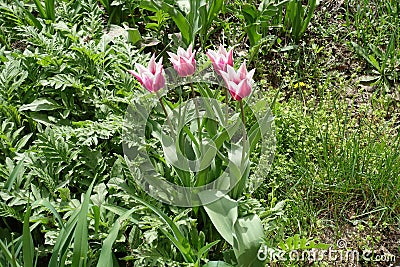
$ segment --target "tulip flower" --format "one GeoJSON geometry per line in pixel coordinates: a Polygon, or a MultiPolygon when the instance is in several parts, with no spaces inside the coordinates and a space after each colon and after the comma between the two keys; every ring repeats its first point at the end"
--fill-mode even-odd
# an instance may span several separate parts
{"type": "Polygon", "coordinates": [[[254,69],[249,72],[247,71],[245,62],[244,61],[236,73],[235,69],[231,66],[227,64],[227,71],[219,71],[224,80],[233,99],[239,101],[246,97],[251,93],[253,82],[252,78],[256,69],[254,69]]]}
{"type": "Polygon", "coordinates": [[[177,72],[180,77],[184,77],[192,75],[195,71],[196,68],[195,51],[192,52],[192,45],[189,45],[189,46],[186,52],[182,47],[179,47],[176,54],[169,52],[168,53],[169,57],[170,55],[170,60],[173,65],[174,68],[177,72]]]}
{"type": "Polygon", "coordinates": [[[155,60],[155,56],[154,53],[150,60],[149,64],[147,68],[140,64],[136,63],[135,66],[138,71],[138,73],[132,70],[127,71],[134,76],[147,90],[153,93],[158,91],[165,86],[165,79],[163,71],[162,57],[157,64],[155,60]]]}
{"type": "Polygon", "coordinates": [[[224,45],[220,45],[218,51],[216,51],[208,50],[207,55],[211,61],[215,70],[219,75],[221,70],[222,71],[226,72],[227,70],[227,66],[233,66],[233,49],[232,49],[227,52],[227,50],[222,46],[224,45]]]}

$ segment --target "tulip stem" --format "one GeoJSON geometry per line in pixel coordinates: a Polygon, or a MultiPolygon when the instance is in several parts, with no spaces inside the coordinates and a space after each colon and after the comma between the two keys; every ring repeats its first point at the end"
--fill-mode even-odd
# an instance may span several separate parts
{"type": "Polygon", "coordinates": [[[226,112],[226,124],[228,123],[229,113],[229,102],[228,95],[229,97],[229,92],[228,88],[226,88],[225,92],[225,96],[226,112]]]}
{"type": "Polygon", "coordinates": [[[243,101],[241,100],[239,101],[241,112],[242,121],[245,128],[246,125],[245,116],[244,112],[243,101]]]}
{"type": "Polygon", "coordinates": [[[199,142],[200,146],[199,148],[201,152],[202,150],[202,134],[200,118],[199,111],[196,99],[195,99],[196,97],[193,85],[193,82],[190,83],[192,94],[192,96],[195,106],[197,121],[198,130],[199,136],[199,142]]]}
{"type": "Polygon", "coordinates": [[[156,94],[160,103],[164,113],[166,117],[166,119],[168,123],[171,130],[171,133],[174,134],[173,126],[168,116],[168,114],[164,104],[162,100],[162,97],[157,91],[156,94]]]}
{"type": "Polygon", "coordinates": [[[244,109],[243,101],[241,100],[239,100],[240,110],[241,108],[241,114],[243,125],[243,152],[246,144],[247,135],[246,126],[246,125],[244,109]]]}

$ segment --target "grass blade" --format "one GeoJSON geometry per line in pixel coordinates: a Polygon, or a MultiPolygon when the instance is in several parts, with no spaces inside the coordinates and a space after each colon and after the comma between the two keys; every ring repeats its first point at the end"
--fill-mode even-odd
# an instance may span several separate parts
{"type": "Polygon", "coordinates": [[[54,21],[55,19],[55,11],[54,0],[45,0],[46,17],[46,18],[51,20],[54,21]]]}
{"type": "Polygon", "coordinates": [[[46,19],[47,18],[46,13],[42,5],[40,0],[34,0],[34,2],[36,6],[41,17],[42,18],[46,19]]]}
{"type": "Polygon", "coordinates": [[[113,260],[112,247],[116,239],[117,239],[119,230],[120,230],[121,222],[127,219],[136,209],[136,207],[131,209],[124,213],[121,217],[116,220],[110,232],[110,233],[104,241],[103,244],[97,267],[108,267],[113,266],[113,260]]]}
{"type": "Polygon", "coordinates": [[[29,220],[32,208],[33,207],[29,206],[24,216],[23,231],[22,240],[23,238],[23,253],[24,267],[33,267],[34,251],[34,246],[32,237],[30,231],[29,224],[29,220]]]}
{"type": "Polygon", "coordinates": [[[1,239],[0,240],[0,251],[4,251],[3,252],[4,257],[8,260],[9,264],[14,267],[20,267],[20,265],[16,262],[15,258],[12,254],[8,249],[6,245],[6,244],[3,243],[1,239]]]}
{"type": "MultiPolygon", "coordinates": [[[[194,256],[191,248],[188,241],[183,234],[179,229],[175,223],[165,214],[157,208],[149,204],[143,200],[133,195],[136,193],[132,189],[125,185],[120,185],[122,189],[129,193],[131,197],[154,212],[170,229],[173,233],[174,238],[177,242],[173,241],[174,245],[178,243],[183,246],[177,246],[185,260],[189,262],[194,262],[194,256]]],[[[173,236],[168,233],[167,237],[170,239],[173,236]]]]}
{"type": "Polygon", "coordinates": [[[67,223],[66,223],[64,228],[62,228],[54,246],[52,255],[49,262],[48,267],[59,266],[63,266],[63,259],[67,253],[68,248],[72,239],[73,230],[74,230],[78,219],[79,211],[80,210],[76,210],[71,216],[67,223]]]}
{"type": "Polygon", "coordinates": [[[87,259],[88,243],[88,236],[87,217],[89,205],[90,197],[95,180],[94,179],[85,195],[84,199],[82,203],[74,235],[74,244],[72,260],[72,267],[86,266],[87,259]]]}
{"type": "Polygon", "coordinates": [[[57,220],[60,225],[61,228],[65,228],[64,224],[63,223],[62,219],[58,212],[57,212],[51,203],[46,199],[41,199],[32,203],[32,207],[42,206],[45,207],[51,211],[57,220]]]}
{"type": "Polygon", "coordinates": [[[10,191],[12,186],[15,181],[17,177],[21,171],[24,172],[23,165],[23,160],[20,160],[18,164],[14,167],[9,177],[6,182],[4,187],[5,187],[7,191],[10,191]]]}

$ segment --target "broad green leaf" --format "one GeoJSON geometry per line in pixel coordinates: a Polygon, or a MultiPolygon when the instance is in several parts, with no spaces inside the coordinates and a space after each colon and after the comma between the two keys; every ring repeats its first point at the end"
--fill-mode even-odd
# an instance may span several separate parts
{"type": "MultiPolygon", "coordinates": [[[[135,196],[136,192],[131,188],[125,185],[120,185],[120,187],[126,191],[133,199],[138,202],[145,206],[155,213],[161,221],[162,221],[169,227],[173,234],[174,239],[174,245],[179,244],[178,248],[186,261],[190,262],[194,262],[194,255],[192,250],[188,241],[184,235],[179,229],[177,225],[165,214],[162,211],[150,204],[140,198],[135,196]]],[[[167,233],[167,237],[171,240],[172,235],[171,235],[164,230],[164,234],[167,233]]]]}
{"type": "Polygon", "coordinates": [[[371,60],[370,55],[368,55],[364,48],[360,47],[359,45],[354,42],[351,42],[352,46],[353,46],[357,53],[358,54],[364,58],[366,60],[379,71],[380,71],[380,67],[375,58],[374,59],[373,55],[371,60]]]}
{"type": "Polygon", "coordinates": [[[16,151],[18,151],[22,149],[26,144],[29,140],[30,138],[33,134],[34,133],[29,133],[31,134],[28,134],[24,136],[19,140],[18,141],[15,146],[16,151]]]}
{"type": "Polygon", "coordinates": [[[145,1],[141,1],[141,7],[150,10],[154,12],[158,10],[163,10],[163,11],[168,13],[179,29],[183,39],[186,44],[190,44],[191,40],[189,33],[191,28],[189,24],[189,23],[185,17],[177,8],[170,4],[164,1],[154,0],[147,0],[145,1]]]}
{"type": "Polygon", "coordinates": [[[199,267],[200,265],[201,258],[203,257],[204,253],[205,254],[215,245],[218,243],[219,243],[220,240],[216,240],[216,241],[210,243],[204,246],[198,251],[197,256],[197,261],[196,263],[199,267]]]}
{"type": "Polygon", "coordinates": [[[317,0],[309,0],[308,3],[307,16],[303,22],[303,24],[300,33],[300,37],[304,34],[310,22],[316,8],[318,4],[317,0]]]}
{"type": "Polygon", "coordinates": [[[28,11],[18,0],[14,0],[14,1],[23,11],[27,16],[28,18],[38,30],[42,30],[43,27],[39,20],[28,11]]]}
{"type": "Polygon", "coordinates": [[[54,0],[45,0],[46,15],[46,19],[49,19],[53,21],[55,20],[55,9],[54,0]]]}
{"type": "Polygon", "coordinates": [[[205,209],[214,226],[220,234],[229,244],[233,246],[234,242],[234,225],[237,219],[238,215],[238,206],[237,202],[231,199],[226,195],[219,191],[204,191],[199,194],[200,199],[203,203],[207,203],[210,198],[221,197],[216,201],[206,205],[204,205],[204,209],[205,209]]]}
{"type": "Polygon", "coordinates": [[[36,6],[41,17],[42,18],[46,19],[47,18],[46,13],[44,9],[40,0],[34,0],[34,2],[36,6]]]}
{"type": "Polygon", "coordinates": [[[64,266],[65,259],[73,236],[73,231],[75,228],[78,219],[79,211],[80,210],[75,210],[74,212],[69,219],[64,228],[61,229],[58,236],[55,244],[53,248],[53,252],[49,262],[48,267],[59,266],[64,266]]]}
{"type": "Polygon", "coordinates": [[[370,63],[379,71],[381,71],[381,68],[378,62],[374,56],[373,55],[369,55],[368,58],[370,59],[370,63]]]}
{"type": "Polygon", "coordinates": [[[129,28],[128,30],[127,28],[128,36],[128,42],[132,44],[135,44],[141,40],[141,36],[139,31],[137,29],[133,29],[129,28]]]}
{"type": "Polygon", "coordinates": [[[257,254],[259,250],[264,233],[261,221],[257,215],[253,214],[242,218],[238,218],[234,226],[234,230],[236,234],[233,247],[239,264],[239,266],[250,266],[255,267],[259,266],[262,267],[266,265],[257,258],[257,254]]]}

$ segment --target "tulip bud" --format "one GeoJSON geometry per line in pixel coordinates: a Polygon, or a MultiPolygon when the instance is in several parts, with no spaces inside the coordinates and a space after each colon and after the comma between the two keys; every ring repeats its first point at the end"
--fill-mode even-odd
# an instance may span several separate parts
{"type": "Polygon", "coordinates": [[[189,45],[189,46],[186,52],[182,47],[179,47],[176,54],[169,52],[168,53],[169,57],[170,55],[170,60],[173,65],[174,68],[177,72],[180,77],[186,77],[191,75],[195,73],[196,67],[195,52],[197,51],[192,52],[192,45],[189,45]]]}
{"type": "Polygon", "coordinates": [[[147,68],[140,64],[136,63],[135,66],[138,71],[138,73],[132,70],[127,71],[134,76],[147,90],[153,93],[158,91],[165,86],[165,79],[163,71],[162,57],[157,64],[155,60],[155,56],[154,53],[150,60],[149,64],[147,68]]]}

